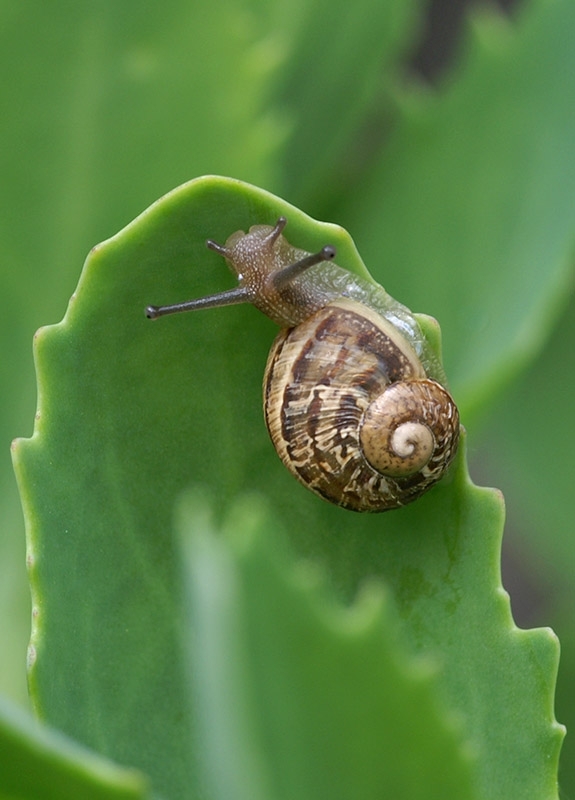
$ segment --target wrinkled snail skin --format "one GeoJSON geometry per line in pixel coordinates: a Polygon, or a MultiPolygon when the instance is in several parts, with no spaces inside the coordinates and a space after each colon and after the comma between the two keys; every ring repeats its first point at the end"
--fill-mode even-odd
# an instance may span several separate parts
{"type": "Polygon", "coordinates": [[[416,320],[406,307],[396,302],[381,288],[352,274],[332,262],[336,250],[328,245],[314,255],[295,248],[282,235],[286,219],[281,217],[275,226],[255,225],[246,233],[237,230],[222,246],[208,240],[208,247],[223,256],[239,280],[236,289],[172,306],[148,306],[147,315],[152,318],[171,313],[245,302],[252,303],[281,327],[269,354],[263,381],[264,415],[270,437],[282,462],[302,484],[327,501],[352,511],[379,512],[394,509],[414,501],[443,477],[457,453],[460,429],[459,414],[452,397],[434,373],[433,358],[425,359],[427,345],[416,320]]]}

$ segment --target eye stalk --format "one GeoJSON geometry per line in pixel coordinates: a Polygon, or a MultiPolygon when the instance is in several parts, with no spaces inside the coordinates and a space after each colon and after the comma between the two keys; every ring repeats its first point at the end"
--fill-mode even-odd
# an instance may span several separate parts
{"type": "Polygon", "coordinates": [[[280,289],[286,286],[308,269],[313,266],[322,262],[332,260],[336,254],[336,249],[330,245],[325,245],[319,252],[309,255],[294,263],[289,265],[274,273],[272,277],[272,281],[276,289],[280,289]]]}
{"type": "Polygon", "coordinates": [[[162,316],[183,312],[207,308],[211,308],[244,303],[250,301],[247,289],[240,286],[223,292],[171,305],[161,306],[148,305],[145,311],[147,319],[156,319],[162,316]]]}
{"type": "MultiPolygon", "coordinates": [[[[238,287],[218,293],[199,298],[170,305],[160,306],[148,305],[145,311],[147,319],[156,319],[162,316],[189,311],[253,302],[254,297],[248,286],[240,284],[238,287]]],[[[280,290],[286,287],[307,270],[321,262],[332,260],[336,254],[336,250],[332,245],[327,245],[315,254],[310,254],[270,274],[269,279],[271,285],[276,290],[280,290]]],[[[286,217],[280,217],[265,239],[271,248],[280,236],[287,223],[286,217]]],[[[205,245],[211,250],[228,259],[233,255],[231,249],[208,238],[205,245]]]]}

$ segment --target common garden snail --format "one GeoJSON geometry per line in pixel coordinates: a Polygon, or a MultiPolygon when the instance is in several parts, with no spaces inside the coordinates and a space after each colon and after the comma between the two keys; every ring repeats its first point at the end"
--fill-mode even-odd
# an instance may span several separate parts
{"type": "Polygon", "coordinates": [[[282,235],[287,220],[281,216],[275,226],[253,225],[247,234],[240,230],[232,234],[223,246],[208,239],[207,247],[222,255],[238,278],[239,286],[217,294],[169,306],[149,306],[145,313],[152,319],[169,313],[250,302],[282,327],[271,348],[263,380],[264,412],[269,434],[282,461],[299,481],[326,500],[350,510],[376,512],[397,508],[415,500],[443,477],[456,452],[460,427],[458,410],[450,394],[441,384],[442,369],[432,357],[416,319],[407,308],[394,300],[380,287],[334,264],[335,249],[327,245],[314,255],[291,246],[282,235]]]}

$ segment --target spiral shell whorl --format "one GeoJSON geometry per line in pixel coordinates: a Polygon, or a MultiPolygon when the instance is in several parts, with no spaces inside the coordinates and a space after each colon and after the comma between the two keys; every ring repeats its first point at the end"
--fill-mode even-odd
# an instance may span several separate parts
{"type": "Polygon", "coordinates": [[[360,442],[365,456],[374,469],[385,475],[398,478],[407,477],[424,469],[433,457],[436,463],[438,451],[444,455],[447,447],[452,441],[455,428],[459,427],[456,408],[447,391],[435,381],[428,380],[404,381],[389,385],[367,408],[361,427],[360,442]]]}
{"type": "Polygon", "coordinates": [[[459,427],[457,410],[448,392],[435,381],[427,379],[419,361],[400,337],[394,337],[380,317],[354,301],[343,299],[326,307],[295,328],[281,331],[271,349],[264,379],[264,409],[269,432],[280,458],[297,479],[317,494],[348,509],[359,511],[382,511],[398,507],[413,501],[442,476],[456,451],[459,427]],[[391,452],[385,454],[391,440],[391,452]]]}

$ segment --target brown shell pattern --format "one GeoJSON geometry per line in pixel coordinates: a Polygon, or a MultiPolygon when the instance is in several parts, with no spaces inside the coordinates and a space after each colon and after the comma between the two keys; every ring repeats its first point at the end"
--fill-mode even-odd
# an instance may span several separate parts
{"type": "Polygon", "coordinates": [[[447,391],[436,382],[428,379],[416,355],[386,320],[357,302],[344,299],[327,306],[296,327],[280,331],[271,349],[264,378],[264,412],[270,436],[282,461],[305,486],[331,502],[351,510],[376,512],[396,508],[416,499],[442,477],[456,452],[459,433],[459,418],[456,406],[447,391]],[[415,422],[427,426],[432,432],[432,450],[428,461],[416,471],[402,477],[395,459],[385,475],[371,466],[362,449],[361,430],[366,417],[376,429],[380,426],[386,443],[398,425],[415,422]],[[386,387],[394,389],[386,399],[386,387]]]}

